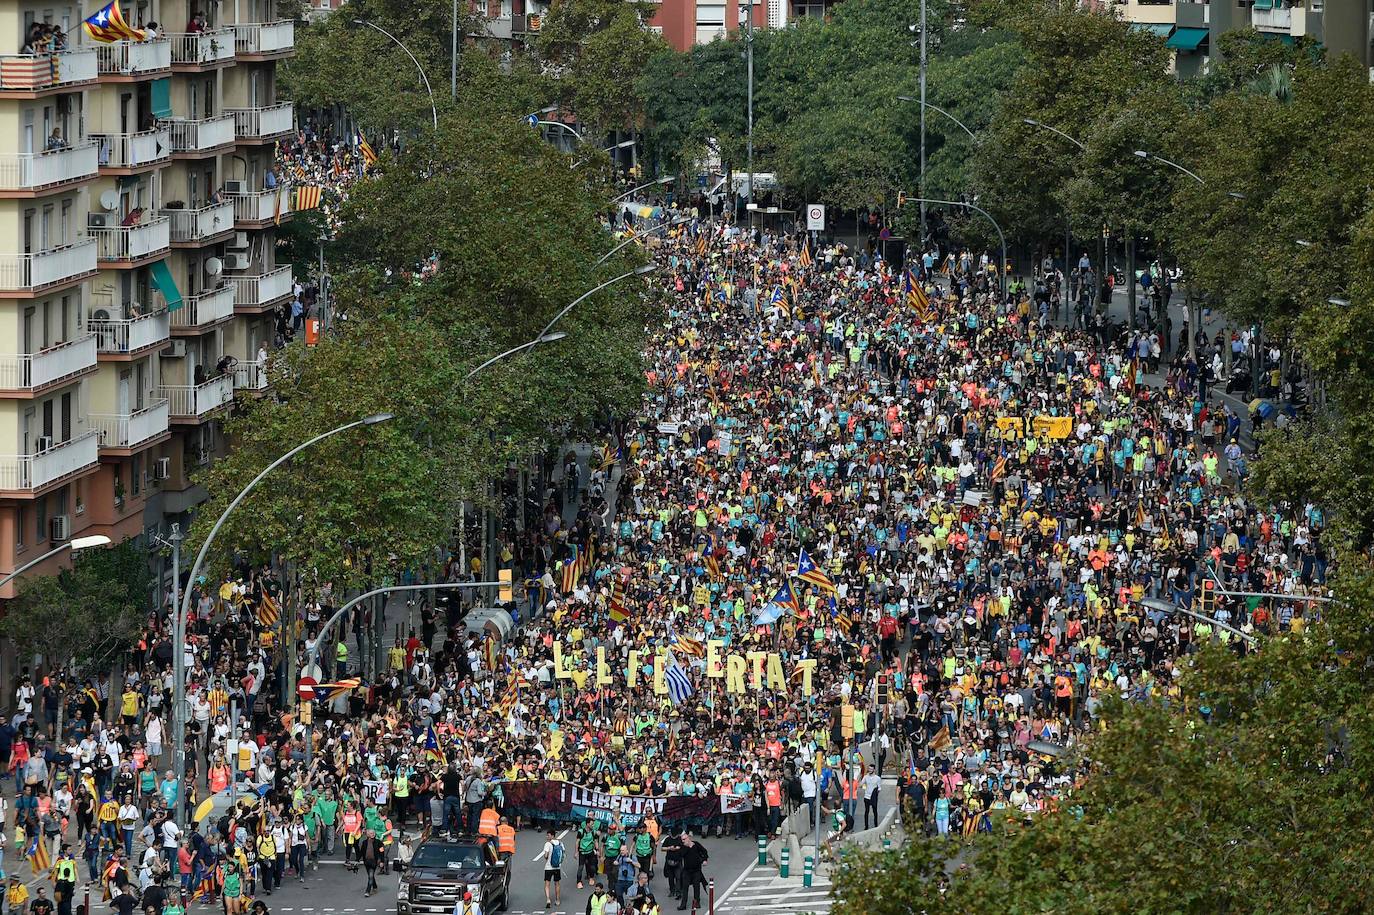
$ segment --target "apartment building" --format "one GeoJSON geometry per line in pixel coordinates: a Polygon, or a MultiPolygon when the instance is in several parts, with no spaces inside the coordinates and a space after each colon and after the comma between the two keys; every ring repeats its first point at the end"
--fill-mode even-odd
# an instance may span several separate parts
{"type": "Polygon", "coordinates": [[[1215,50],[1217,37],[1230,30],[1252,27],[1277,41],[1294,42],[1298,37],[1311,36],[1334,54],[1351,54],[1374,74],[1374,2],[1370,0],[1216,0],[1212,2],[1194,2],[1190,0],[1125,0],[1113,6],[1127,21],[1160,35],[1174,54],[1174,67],[1183,77],[1203,73],[1215,50]]]}
{"type": "MultiPolygon", "coordinates": [[[[276,140],[293,132],[293,108],[276,100],[276,63],[294,51],[294,22],[280,20],[274,0],[147,0],[122,4],[126,18],[137,26],[157,25],[153,40],[104,44],[89,40],[80,23],[103,3],[12,0],[0,6],[0,188],[0,573],[11,570],[73,536],[101,533],[119,541],[157,531],[186,516],[206,495],[189,477],[224,448],[221,423],[236,401],[264,394],[267,384],[258,353],[272,342],[272,310],[292,295],[291,269],[276,262],[274,232],[290,215],[291,200],[272,175],[276,140]],[[68,35],[67,50],[21,54],[34,22],[58,24],[68,35]]],[[[34,571],[55,572],[65,553],[34,571]]]]}

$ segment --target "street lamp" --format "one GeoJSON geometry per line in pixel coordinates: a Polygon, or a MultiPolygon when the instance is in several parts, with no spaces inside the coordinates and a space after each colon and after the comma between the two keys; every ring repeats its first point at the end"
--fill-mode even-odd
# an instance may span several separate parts
{"type": "Polygon", "coordinates": [[[916,197],[907,199],[919,201],[923,204],[928,203],[963,207],[976,212],[980,214],[990,222],[998,233],[1001,244],[1001,261],[998,265],[997,270],[1001,295],[1005,298],[1006,288],[1006,279],[1007,249],[1005,236],[1000,226],[987,211],[976,205],[968,202],[916,197]]]}
{"type": "MultiPolygon", "coordinates": [[[[173,622],[174,671],[173,730],[173,748],[174,768],[179,784],[185,780],[185,733],[186,715],[184,658],[185,654],[185,629],[189,615],[192,589],[188,587],[183,594],[173,622]]],[[[233,499],[211,528],[191,568],[189,579],[194,582],[216,535],[229,515],[267,474],[300,452],[329,437],[362,426],[376,425],[395,418],[392,413],[377,413],[343,425],[321,434],[293,448],[267,466],[233,499]]],[[[178,827],[183,827],[185,818],[184,785],[182,785],[175,803],[174,819],[178,827]]],[[[179,569],[173,573],[179,577],[179,569]]]]}
{"type": "Polygon", "coordinates": [[[1021,123],[1031,126],[1046,130],[1059,136],[1074,145],[1082,151],[1086,152],[1086,148],[1084,144],[1061,130],[1038,120],[1030,118],[1023,118],[1021,123]]]}
{"type": "MultiPolygon", "coordinates": [[[[632,139],[623,141],[606,148],[600,149],[601,152],[609,154],[621,149],[628,148],[635,145],[636,141],[632,139]]],[[[590,155],[575,162],[571,167],[575,169],[591,159],[590,155]]]]}
{"type": "Polygon", "coordinates": [[[1196,173],[1178,163],[1164,157],[1149,152],[1144,150],[1135,150],[1134,155],[1139,158],[1149,161],[1151,160],[1159,162],[1169,166],[1192,178],[1200,184],[1206,184],[1206,181],[1196,173]]]}
{"type": "Polygon", "coordinates": [[[90,548],[108,545],[112,540],[106,535],[93,535],[85,537],[81,537],[70,540],[26,563],[0,579],[0,588],[9,583],[24,572],[50,558],[68,550],[75,552],[90,548]]]}
{"type": "MultiPolygon", "coordinates": [[[[437,110],[432,89],[423,67],[415,56],[403,42],[388,31],[372,22],[360,19],[352,19],[353,24],[368,26],[383,34],[403,50],[410,58],[417,68],[430,100],[434,130],[438,128],[437,110]]],[[[453,89],[456,98],[456,30],[454,40],[453,89]]]]}
{"type": "Polygon", "coordinates": [[[643,276],[654,272],[658,269],[656,264],[650,263],[636,268],[632,271],[619,275],[587,291],[560,310],[541,332],[541,336],[548,333],[554,325],[578,304],[598,292],[616,283],[633,276],[643,276]]]}
{"type": "Polygon", "coordinates": [[[971,139],[977,144],[978,140],[977,137],[973,131],[957,117],[948,111],[938,106],[911,96],[898,95],[897,100],[920,104],[925,108],[931,109],[943,115],[952,121],[966,132],[971,139]]]}
{"type": "MultiPolygon", "coordinates": [[[[1023,124],[1045,130],[1056,135],[1072,144],[1082,152],[1086,152],[1086,148],[1083,143],[1059,129],[1033,118],[1022,118],[1023,124]]],[[[1067,287],[1070,264],[1071,234],[1067,212],[1066,210],[1065,237],[1065,282],[1067,287]]],[[[1099,265],[1105,270],[1105,260],[1106,252],[1104,243],[1103,252],[1103,263],[1099,265]]],[[[1080,277],[1079,284],[1079,293],[1081,294],[1083,281],[1080,277]]]]}
{"type": "Polygon", "coordinates": [[[584,137],[579,132],[569,125],[558,121],[541,120],[535,122],[537,126],[552,127],[560,128],[569,132],[579,144],[585,142],[584,137]]]}
{"type": "Polygon", "coordinates": [[[1327,298],[1327,303],[1339,307],[1348,307],[1352,304],[1350,298],[1334,297],[1335,296],[1327,298]]]}
{"type": "Polygon", "coordinates": [[[486,368],[503,359],[541,343],[551,343],[566,337],[568,333],[561,331],[542,334],[536,338],[509,349],[487,360],[467,374],[464,379],[464,383],[486,368]]]}
{"type": "Polygon", "coordinates": [[[611,203],[615,203],[640,191],[653,186],[663,184],[669,184],[676,180],[675,176],[664,176],[638,186],[624,193],[612,198],[611,203]]]}
{"type": "Polygon", "coordinates": [[[661,232],[690,222],[689,217],[672,222],[664,222],[652,228],[627,237],[608,252],[600,257],[596,263],[601,264],[628,245],[643,237],[661,232]]]}
{"type": "MultiPolygon", "coordinates": [[[[320,648],[325,642],[326,636],[347,613],[351,609],[366,600],[385,593],[443,590],[454,590],[483,587],[497,587],[504,583],[500,581],[481,581],[477,582],[439,583],[382,587],[361,594],[346,603],[324,622],[317,634],[314,643],[308,651],[305,670],[308,672],[317,668],[320,648]]],[[[313,714],[306,726],[307,732],[305,744],[305,768],[308,778],[313,756],[313,714]]]]}
{"type": "Polygon", "coordinates": [[[1258,640],[1255,636],[1205,615],[1191,610],[1171,602],[1154,598],[1143,598],[1140,603],[1144,608],[1168,615],[1182,614],[1231,633],[1251,644],[1258,640]]]}

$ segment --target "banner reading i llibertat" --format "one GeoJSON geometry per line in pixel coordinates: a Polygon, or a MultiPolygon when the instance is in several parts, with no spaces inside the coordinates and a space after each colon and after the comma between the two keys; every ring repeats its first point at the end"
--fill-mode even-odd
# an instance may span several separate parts
{"type": "Polygon", "coordinates": [[[504,813],[564,822],[583,822],[589,813],[602,822],[617,822],[624,826],[636,826],[649,811],[667,828],[699,826],[720,815],[722,811],[739,812],[747,808],[732,796],[686,796],[617,795],[568,782],[551,780],[507,781],[501,787],[505,800],[504,813]]]}

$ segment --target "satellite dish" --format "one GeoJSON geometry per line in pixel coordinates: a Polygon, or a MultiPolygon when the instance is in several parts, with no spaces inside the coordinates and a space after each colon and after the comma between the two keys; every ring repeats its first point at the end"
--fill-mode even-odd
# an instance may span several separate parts
{"type": "Polygon", "coordinates": [[[219,275],[223,269],[223,263],[219,258],[211,257],[205,261],[205,270],[208,275],[213,276],[219,275]]]}
{"type": "Polygon", "coordinates": [[[117,208],[119,200],[118,194],[113,190],[105,190],[100,194],[99,202],[103,209],[107,211],[113,211],[117,208]]]}

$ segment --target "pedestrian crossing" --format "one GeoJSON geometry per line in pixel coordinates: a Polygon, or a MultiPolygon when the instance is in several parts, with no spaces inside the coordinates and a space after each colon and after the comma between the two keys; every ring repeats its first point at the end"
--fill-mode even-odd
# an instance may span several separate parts
{"type": "Polygon", "coordinates": [[[812,887],[805,887],[800,877],[794,876],[783,878],[771,870],[751,872],[716,908],[717,913],[748,913],[752,915],[806,915],[810,913],[828,913],[832,910],[831,880],[818,874],[814,878],[812,887]]]}

